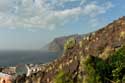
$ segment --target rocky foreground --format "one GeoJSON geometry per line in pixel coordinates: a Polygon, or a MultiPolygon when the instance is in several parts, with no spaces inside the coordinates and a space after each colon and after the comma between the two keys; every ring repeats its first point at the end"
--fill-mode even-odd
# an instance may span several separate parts
{"type": "Polygon", "coordinates": [[[125,83],[125,46],[125,17],[122,17],[117,20],[114,21],[101,29],[86,36],[82,38],[81,39],[80,41],[76,41],[75,38],[66,42],[64,52],[61,57],[48,64],[45,67],[44,65],[44,69],[34,72],[27,76],[26,74],[19,76],[18,76],[14,79],[13,83],[125,83]],[[117,61],[118,60],[119,60],[117,64],[121,66],[120,67],[116,65],[115,65],[117,61]],[[117,56],[121,57],[123,58],[116,58],[117,56]],[[105,72],[100,72],[100,71],[104,71],[105,72]],[[115,57],[115,58],[113,57],[114,55],[115,57]],[[118,72],[115,71],[118,70],[118,72]],[[114,62],[112,61],[115,60],[114,62]]]}

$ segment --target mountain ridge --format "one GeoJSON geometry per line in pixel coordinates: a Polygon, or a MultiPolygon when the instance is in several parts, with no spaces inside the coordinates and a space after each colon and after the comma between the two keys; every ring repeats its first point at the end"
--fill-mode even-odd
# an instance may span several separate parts
{"type": "MultiPolygon", "coordinates": [[[[79,75],[82,79],[83,80],[87,77],[87,73],[88,73],[85,69],[85,64],[82,64],[86,59],[88,56],[93,57],[97,57],[105,61],[106,60],[110,57],[108,56],[112,54],[115,52],[120,48],[125,45],[125,18],[124,16],[116,20],[99,30],[81,38],[79,42],[75,42],[72,47],[72,45],[66,45],[67,50],[65,50],[61,57],[57,59],[50,63],[51,64],[46,65],[45,70],[37,72],[33,74],[32,74],[28,77],[23,76],[21,77],[17,77],[16,80],[17,82],[15,83],[31,83],[28,81],[32,81],[32,83],[58,83],[53,80],[60,71],[63,70],[65,74],[64,75],[67,73],[70,73],[71,75],[70,79],[73,81],[70,83],[81,83],[83,82],[78,82],[79,78],[78,80],[79,75]]],[[[110,81],[106,83],[111,83],[110,81]]],[[[72,41],[68,41],[71,42],[72,44],[72,41]]],[[[87,83],[89,82],[84,82],[87,83]]],[[[77,41],[76,39],[75,41],[77,41]]],[[[68,81],[67,83],[69,83],[68,81]]]]}

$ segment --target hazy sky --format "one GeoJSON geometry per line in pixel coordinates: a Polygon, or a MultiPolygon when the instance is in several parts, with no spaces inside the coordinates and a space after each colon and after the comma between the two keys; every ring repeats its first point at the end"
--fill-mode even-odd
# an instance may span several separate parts
{"type": "Polygon", "coordinates": [[[46,45],[48,43],[53,40],[53,38],[66,35],[75,34],[79,33],[80,34],[84,34],[89,32],[94,31],[102,27],[106,24],[112,22],[112,20],[113,20],[125,15],[125,0],[0,0],[0,50],[34,50],[42,48],[42,46],[46,45]]]}

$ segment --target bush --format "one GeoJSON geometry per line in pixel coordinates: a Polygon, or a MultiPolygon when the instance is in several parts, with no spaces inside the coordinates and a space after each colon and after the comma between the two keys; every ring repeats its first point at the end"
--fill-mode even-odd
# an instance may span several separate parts
{"type": "Polygon", "coordinates": [[[74,47],[76,43],[76,41],[74,37],[70,38],[69,38],[64,45],[64,49],[65,51],[74,47]]]}
{"type": "MultiPolygon", "coordinates": [[[[123,47],[118,50],[118,51],[111,55],[109,55],[108,59],[104,60],[101,59],[97,57],[89,56],[84,57],[84,58],[83,62],[80,62],[80,67],[83,67],[84,71],[81,72],[85,74],[84,75],[80,75],[79,73],[78,78],[81,81],[83,78],[83,83],[125,83],[125,48],[123,45],[123,47]],[[82,76],[84,77],[81,77],[82,76]]],[[[54,79],[54,83],[79,83],[81,82],[78,82],[78,79],[77,82],[74,82],[72,78],[72,74],[68,73],[64,73],[64,71],[60,71],[55,77],[54,79]]],[[[82,52],[79,52],[80,55],[82,55],[82,52]]],[[[69,45],[68,49],[71,48],[69,45]]]]}
{"type": "Polygon", "coordinates": [[[90,57],[92,56],[86,58],[88,59],[85,61],[85,70],[87,74],[83,82],[84,83],[102,83],[100,80],[101,77],[99,76],[98,71],[97,73],[94,67],[93,58],[95,57],[90,57]]]}
{"type": "Polygon", "coordinates": [[[85,69],[88,75],[87,77],[87,81],[84,83],[125,83],[125,47],[120,48],[117,52],[116,52],[109,57],[108,57],[107,61],[106,59],[105,61],[96,57],[93,57],[91,56],[86,59],[85,65],[85,69]]]}
{"type": "Polygon", "coordinates": [[[54,83],[73,83],[73,81],[70,73],[65,73],[65,72],[61,70],[62,71],[58,71],[60,72],[55,76],[54,81],[54,83]]]}
{"type": "Polygon", "coordinates": [[[122,83],[124,83],[125,81],[125,74],[122,79],[122,83]]]}
{"type": "Polygon", "coordinates": [[[117,83],[122,83],[122,78],[124,78],[125,74],[125,47],[124,46],[120,49],[109,58],[109,62],[112,69],[112,79],[117,83]]]}
{"type": "Polygon", "coordinates": [[[120,34],[121,39],[122,38],[125,38],[125,32],[123,30],[120,34]]]}

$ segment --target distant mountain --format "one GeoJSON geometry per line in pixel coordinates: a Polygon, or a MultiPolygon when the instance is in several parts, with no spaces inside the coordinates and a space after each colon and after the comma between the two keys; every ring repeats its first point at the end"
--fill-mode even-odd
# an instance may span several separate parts
{"type": "Polygon", "coordinates": [[[54,52],[62,52],[64,48],[64,44],[69,38],[73,37],[78,41],[85,35],[73,34],[75,35],[65,36],[56,38],[51,42],[47,45],[49,51],[54,52]]]}
{"type": "MultiPolygon", "coordinates": [[[[83,37],[76,36],[76,38],[81,39],[77,42],[76,43],[77,39],[69,39],[69,37],[58,38],[54,40],[54,45],[53,42],[51,43],[52,47],[57,45],[58,48],[63,47],[65,40],[66,39],[68,39],[65,46],[66,50],[64,52],[61,57],[48,64],[47,63],[44,67],[44,70],[37,71],[36,73],[31,73],[31,75],[27,77],[25,75],[21,76],[19,76],[15,79],[16,83],[125,83],[125,17],[122,17],[117,20],[116,20],[99,30],[83,37]],[[59,45],[61,46],[58,47],[58,44],[59,45]]],[[[57,50],[57,49],[54,49],[54,51],[57,50]]]]}

